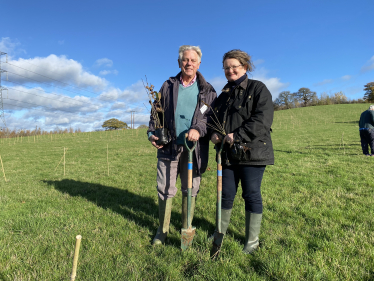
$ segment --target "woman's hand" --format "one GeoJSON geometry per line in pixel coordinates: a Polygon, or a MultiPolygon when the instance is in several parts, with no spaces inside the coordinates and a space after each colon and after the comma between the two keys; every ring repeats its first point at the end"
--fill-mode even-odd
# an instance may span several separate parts
{"type": "Polygon", "coordinates": [[[229,144],[230,144],[230,147],[234,142],[234,141],[233,137],[234,133],[230,133],[229,135],[228,133],[224,139],[224,143],[225,142],[229,144]]]}
{"type": "Polygon", "coordinates": [[[213,144],[217,144],[221,142],[222,141],[222,137],[216,133],[213,133],[211,137],[211,140],[213,144]]]}

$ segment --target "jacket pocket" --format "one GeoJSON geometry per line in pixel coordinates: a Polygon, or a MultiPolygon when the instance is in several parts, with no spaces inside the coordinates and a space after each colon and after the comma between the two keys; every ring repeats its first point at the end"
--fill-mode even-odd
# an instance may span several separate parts
{"type": "Polygon", "coordinates": [[[255,141],[255,140],[250,143],[247,143],[244,145],[245,149],[245,156],[246,160],[253,161],[261,161],[266,160],[270,158],[272,149],[270,144],[262,140],[259,140],[255,141]]]}

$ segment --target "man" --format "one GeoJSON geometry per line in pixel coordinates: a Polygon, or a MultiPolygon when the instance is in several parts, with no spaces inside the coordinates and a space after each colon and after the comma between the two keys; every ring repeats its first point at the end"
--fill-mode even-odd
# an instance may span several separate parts
{"type": "Polygon", "coordinates": [[[201,63],[201,58],[202,54],[200,48],[196,46],[183,45],[179,49],[179,53],[178,64],[181,72],[177,75],[164,82],[160,90],[162,107],[164,109],[165,127],[169,130],[171,141],[165,145],[156,145],[158,139],[155,135],[155,126],[152,114],[150,119],[148,132],[148,138],[152,145],[158,149],[157,180],[157,185],[159,208],[159,220],[160,224],[155,237],[153,241],[153,245],[163,244],[169,230],[172,202],[173,198],[177,193],[176,180],[179,173],[181,179],[182,199],[182,227],[187,229],[187,209],[188,151],[184,146],[185,133],[188,134],[188,141],[197,142],[194,152],[193,166],[194,164],[193,176],[191,214],[193,215],[196,197],[199,190],[201,175],[206,169],[208,161],[209,138],[206,125],[209,116],[212,112],[204,103],[211,105],[216,98],[216,93],[214,89],[204,78],[198,70],[201,63]]]}
{"type": "Polygon", "coordinates": [[[374,156],[374,105],[370,105],[369,109],[363,112],[360,117],[359,125],[359,129],[363,154],[367,156],[374,156]],[[370,145],[371,153],[372,154],[369,154],[368,145],[370,145]]]}

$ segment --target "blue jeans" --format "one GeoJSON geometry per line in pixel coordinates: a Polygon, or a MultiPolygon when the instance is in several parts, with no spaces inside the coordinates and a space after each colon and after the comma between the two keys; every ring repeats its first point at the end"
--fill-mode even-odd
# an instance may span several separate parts
{"type": "Polygon", "coordinates": [[[241,181],[242,191],[242,197],[245,201],[245,210],[249,212],[254,213],[261,214],[263,209],[261,193],[261,184],[263,176],[266,166],[233,165],[231,166],[222,166],[222,209],[232,209],[234,200],[237,192],[239,181],[241,181]]]}

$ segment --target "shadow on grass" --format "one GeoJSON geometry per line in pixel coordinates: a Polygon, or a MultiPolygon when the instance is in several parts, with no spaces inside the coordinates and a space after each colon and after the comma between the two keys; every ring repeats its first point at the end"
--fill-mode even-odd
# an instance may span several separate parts
{"type": "MultiPolygon", "coordinates": [[[[76,196],[83,197],[104,209],[109,209],[121,215],[126,219],[134,221],[136,224],[147,228],[154,233],[150,239],[151,242],[156,232],[158,224],[158,205],[154,203],[154,198],[139,195],[126,190],[98,184],[78,181],[69,179],[62,179],[64,180],[57,181],[45,180],[44,182],[63,193],[67,193],[71,196],[76,196]]],[[[207,231],[206,230],[210,231],[216,227],[206,220],[195,216],[193,222],[194,226],[201,230],[207,231]]],[[[181,210],[173,210],[171,216],[171,223],[179,230],[181,227],[181,210]]],[[[179,247],[180,247],[180,240],[175,238],[169,237],[165,244],[173,245],[179,247]]]]}
{"type": "Polygon", "coordinates": [[[355,121],[351,121],[341,122],[333,122],[336,123],[340,123],[345,124],[343,123],[354,124],[358,124],[359,122],[359,120],[355,121]]]}

